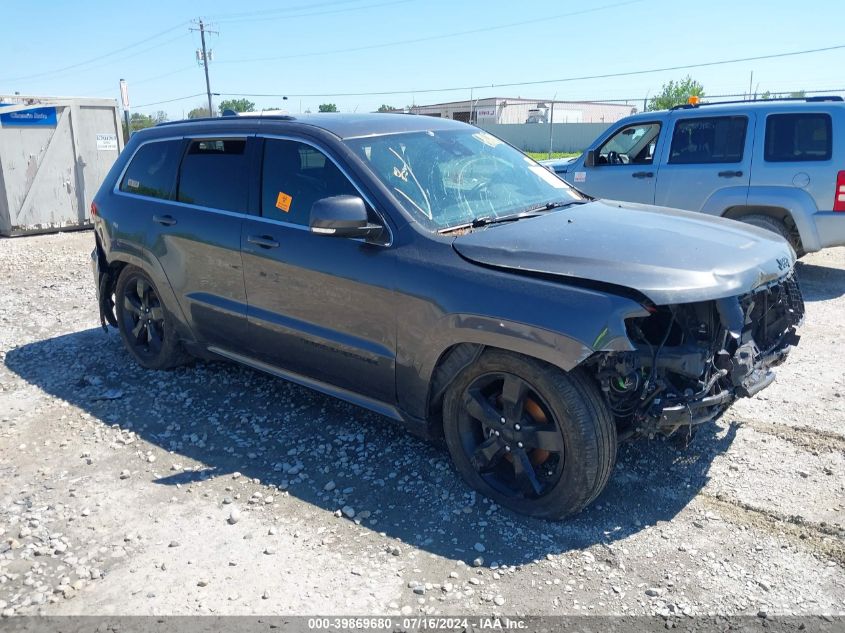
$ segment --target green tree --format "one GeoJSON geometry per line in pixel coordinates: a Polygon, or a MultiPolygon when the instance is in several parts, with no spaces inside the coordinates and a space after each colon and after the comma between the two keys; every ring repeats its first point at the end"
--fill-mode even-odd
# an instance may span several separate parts
{"type": "Polygon", "coordinates": [[[325,104],[320,104],[318,108],[318,112],[338,112],[336,104],[332,103],[327,103],[325,104]]]}
{"type": "Polygon", "coordinates": [[[392,112],[396,110],[394,107],[386,104],[382,104],[377,110],[378,113],[392,112]]]}
{"type": "Polygon", "coordinates": [[[187,118],[191,119],[204,118],[209,118],[209,111],[207,106],[197,106],[188,112],[187,118]]]}
{"type": "Polygon", "coordinates": [[[131,129],[127,130],[125,123],[122,125],[123,131],[124,141],[127,141],[130,135],[130,131],[132,132],[151,127],[167,119],[167,115],[163,111],[159,111],[153,116],[137,112],[131,113],[129,124],[131,129]]]}
{"type": "Polygon", "coordinates": [[[702,85],[688,76],[683,79],[678,81],[671,80],[663,85],[661,92],[649,101],[647,110],[651,111],[669,109],[675,106],[687,103],[690,96],[704,97],[704,90],[702,85]]]}
{"type": "Polygon", "coordinates": [[[230,99],[221,101],[218,105],[218,112],[222,115],[225,110],[231,110],[235,112],[255,112],[255,103],[248,100],[248,99],[243,98],[241,99],[230,99]]]}

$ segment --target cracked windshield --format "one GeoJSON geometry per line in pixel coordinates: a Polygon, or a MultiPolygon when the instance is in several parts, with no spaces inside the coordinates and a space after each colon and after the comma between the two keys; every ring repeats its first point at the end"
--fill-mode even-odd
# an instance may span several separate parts
{"type": "Polygon", "coordinates": [[[551,172],[499,139],[484,131],[468,129],[458,131],[420,132],[346,141],[397,198],[402,205],[416,220],[434,230],[438,230],[470,224],[481,218],[498,218],[579,201],[584,198],[551,172]]]}

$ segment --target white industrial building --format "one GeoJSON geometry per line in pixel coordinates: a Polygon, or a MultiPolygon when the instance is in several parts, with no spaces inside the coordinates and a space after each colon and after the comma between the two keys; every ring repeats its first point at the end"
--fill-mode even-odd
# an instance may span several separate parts
{"type": "Polygon", "coordinates": [[[619,103],[603,103],[580,101],[557,101],[517,98],[491,97],[427,105],[415,105],[410,108],[411,113],[443,118],[448,118],[480,125],[489,124],[520,124],[529,123],[548,124],[551,118],[554,123],[611,123],[638,111],[634,105],[619,103]]]}

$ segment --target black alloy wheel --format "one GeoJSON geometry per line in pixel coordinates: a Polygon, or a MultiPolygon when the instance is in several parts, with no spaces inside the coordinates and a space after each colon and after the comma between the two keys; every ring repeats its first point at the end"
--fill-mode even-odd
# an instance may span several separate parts
{"type": "Polygon", "coordinates": [[[159,355],[163,347],[165,327],[164,311],[155,290],[145,277],[138,275],[126,287],[121,305],[121,320],[135,353],[142,357],[153,359],[159,355]]]}
{"type": "Polygon", "coordinates": [[[479,376],[464,390],[463,402],[467,415],[461,417],[458,424],[463,447],[479,475],[490,485],[505,495],[536,498],[548,493],[561,476],[565,458],[564,440],[550,408],[530,385],[520,377],[509,373],[496,372],[479,376]]]}
{"type": "Polygon", "coordinates": [[[173,318],[168,311],[157,289],[147,274],[139,268],[127,265],[121,272],[115,288],[115,302],[119,331],[127,349],[140,365],[150,369],[168,369],[184,363],[190,358],[183,348],[173,325],[173,318]]]}
{"type": "Polygon", "coordinates": [[[487,349],[475,362],[458,372],[445,393],[443,403],[443,430],[445,440],[455,466],[467,483],[499,504],[517,512],[537,517],[558,519],[577,513],[598,496],[606,485],[615,462],[617,437],[613,417],[595,381],[579,369],[568,372],[540,360],[501,350],[487,349]]]}

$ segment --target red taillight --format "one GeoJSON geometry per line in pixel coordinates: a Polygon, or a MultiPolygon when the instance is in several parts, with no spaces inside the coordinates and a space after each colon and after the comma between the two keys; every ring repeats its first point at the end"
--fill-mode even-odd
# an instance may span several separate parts
{"type": "Polygon", "coordinates": [[[845,171],[839,171],[837,175],[835,196],[833,206],[833,211],[841,212],[845,212],[845,171]]]}
{"type": "Polygon", "coordinates": [[[92,201],[90,209],[90,213],[92,218],[98,216],[98,208],[95,202],[92,201]]]}

